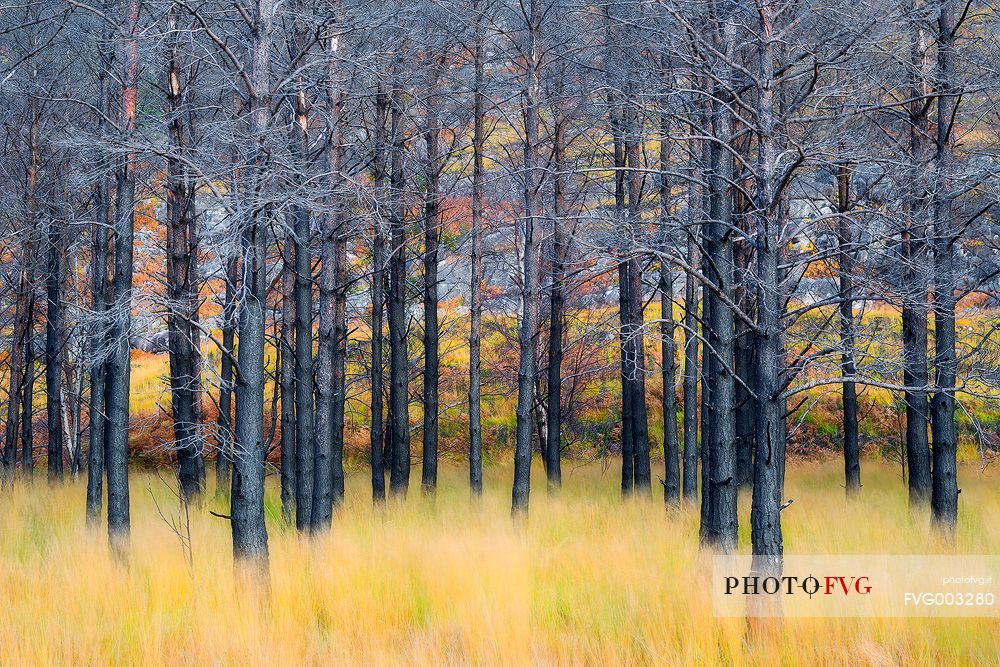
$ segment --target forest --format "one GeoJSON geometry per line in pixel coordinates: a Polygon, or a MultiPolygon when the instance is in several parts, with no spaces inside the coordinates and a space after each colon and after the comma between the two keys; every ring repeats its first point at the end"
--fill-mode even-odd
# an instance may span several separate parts
{"type": "Polygon", "coordinates": [[[756,626],[714,618],[704,592],[713,554],[751,554],[754,572],[779,576],[787,553],[1000,554],[1000,86],[1000,8],[991,0],[251,0],[0,0],[0,542],[0,581],[13,592],[0,629],[0,661],[18,664],[310,664],[329,661],[399,664],[842,664],[990,663],[997,658],[997,620],[887,620],[756,626]]]}

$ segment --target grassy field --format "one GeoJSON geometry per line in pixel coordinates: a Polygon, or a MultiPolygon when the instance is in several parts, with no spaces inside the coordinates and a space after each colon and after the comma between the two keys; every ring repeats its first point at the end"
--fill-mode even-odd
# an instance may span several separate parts
{"type": "MultiPolygon", "coordinates": [[[[527,526],[516,528],[509,519],[508,466],[487,470],[487,492],[480,504],[470,503],[462,468],[446,465],[437,499],[429,500],[414,491],[406,504],[372,508],[365,470],[350,472],[347,501],[328,536],[311,540],[281,526],[275,488],[270,489],[271,602],[240,592],[234,581],[228,525],[206,510],[225,511],[225,502],[213,500],[190,516],[190,553],[170,524],[183,526],[170,474],[135,473],[132,484],[132,551],[124,565],[108,553],[104,531],[89,532],[84,523],[84,483],[77,482],[49,490],[42,479],[6,491],[0,519],[0,665],[148,665],[449,664],[848,664],[853,665],[998,664],[1000,621],[963,619],[787,619],[751,633],[742,619],[713,619],[707,589],[710,561],[697,547],[697,510],[668,515],[659,501],[621,501],[616,468],[567,466],[563,495],[554,500],[536,489],[527,526]]],[[[791,465],[786,494],[796,501],[784,514],[787,553],[1000,553],[1000,495],[996,473],[966,466],[961,472],[961,522],[954,548],[935,540],[924,516],[910,516],[897,468],[866,461],[862,494],[855,502],[844,499],[839,461],[791,465]]],[[[741,549],[748,550],[748,498],[741,499],[741,549]]]]}

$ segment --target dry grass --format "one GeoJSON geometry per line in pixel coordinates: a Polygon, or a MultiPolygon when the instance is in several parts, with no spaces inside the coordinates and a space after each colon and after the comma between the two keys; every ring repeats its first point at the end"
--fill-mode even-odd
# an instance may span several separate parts
{"type": "MultiPolygon", "coordinates": [[[[347,502],[329,535],[312,541],[280,526],[275,496],[270,495],[271,604],[240,592],[234,582],[227,522],[200,511],[192,514],[193,569],[189,569],[181,542],[164,519],[178,515],[177,503],[163,478],[137,474],[133,481],[133,550],[126,566],[109,556],[103,531],[89,533],[84,524],[82,482],[50,490],[41,479],[6,491],[0,522],[0,610],[0,663],[11,665],[82,665],[513,664],[963,664],[997,664],[1000,624],[995,620],[902,619],[789,619],[760,635],[749,635],[743,621],[713,619],[706,589],[706,556],[697,551],[697,511],[668,516],[658,501],[621,502],[617,492],[617,471],[591,466],[567,470],[564,493],[555,500],[536,490],[527,527],[519,529],[509,521],[508,468],[490,469],[486,496],[479,505],[470,502],[461,467],[446,465],[437,500],[429,501],[414,492],[406,504],[373,509],[363,469],[350,474],[347,502]]],[[[866,464],[864,491],[856,503],[844,499],[837,462],[791,467],[787,492],[796,502],[785,514],[788,553],[936,553],[951,549],[930,536],[925,519],[910,517],[897,471],[879,464],[866,464]]],[[[962,516],[955,551],[963,553],[1000,552],[1000,498],[996,479],[968,467],[962,471],[962,516]]],[[[222,511],[225,503],[215,500],[207,506],[222,511]]]]}

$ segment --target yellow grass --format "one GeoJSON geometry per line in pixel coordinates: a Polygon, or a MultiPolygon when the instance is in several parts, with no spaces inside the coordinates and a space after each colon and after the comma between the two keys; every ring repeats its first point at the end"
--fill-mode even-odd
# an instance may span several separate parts
{"type": "MultiPolygon", "coordinates": [[[[82,665],[513,664],[848,664],[852,665],[997,664],[1000,624],[995,620],[901,619],[788,619],[761,635],[749,634],[743,621],[713,619],[707,591],[707,557],[697,550],[697,511],[667,517],[660,501],[622,502],[617,491],[617,469],[567,466],[563,496],[555,501],[536,489],[527,526],[520,530],[509,521],[508,467],[489,469],[486,495],[479,506],[470,502],[462,468],[447,465],[434,503],[413,492],[407,504],[372,509],[365,470],[350,472],[347,501],[328,536],[310,541],[281,526],[273,488],[268,499],[271,555],[271,604],[239,591],[234,583],[228,525],[203,510],[192,514],[193,569],[188,568],[181,542],[164,519],[177,519],[177,503],[163,478],[136,473],[132,486],[132,550],[126,566],[109,556],[103,530],[91,534],[84,525],[82,482],[50,490],[42,479],[6,490],[0,522],[0,665],[82,665]]],[[[933,538],[923,517],[910,515],[896,469],[866,462],[862,495],[856,502],[845,501],[838,462],[791,466],[787,494],[796,501],[784,514],[787,553],[939,553],[952,549],[933,538]]],[[[962,553],[1000,552],[1000,498],[996,477],[962,469],[961,523],[954,551],[962,553]]],[[[746,498],[742,502],[741,546],[747,549],[746,498]]],[[[224,502],[213,499],[206,507],[225,512],[224,502]]]]}

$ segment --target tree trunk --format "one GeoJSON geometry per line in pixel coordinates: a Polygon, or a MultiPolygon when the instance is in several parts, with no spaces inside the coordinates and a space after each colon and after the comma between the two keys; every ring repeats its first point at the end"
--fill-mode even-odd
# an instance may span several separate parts
{"type": "Polygon", "coordinates": [[[940,7],[938,19],[938,47],[935,79],[938,83],[935,169],[933,246],[934,254],[934,282],[933,303],[935,338],[935,388],[931,403],[933,451],[933,469],[931,507],[935,525],[953,538],[957,524],[958,512],[956,407],[955,390],[957,381],[955,269],[954,245],[960,233],[953,220],[953,195],[952,174],[954,159],[954,140],[953,129],[960,99],[956,78],[956,36],[960,23],[960,6],[953,0],[945,0],[940,7]]]}
{"type": "MultiPolygon", "coordinates": [[[[734,396],[734,378],[732,372],[734,357],[734,314],[723,298],[733,296],[732,198],[728,186],[733,174],[733,162],[730,146],[733,119],[726,104],[719,100],[725,91],[717,91],[712,102],[712,133],[714,138],[710,148],[710,212],[708,224],[707,264],[712,286],[707,299],[709,303],[708,323],[712,360],[709,380],[713,424],[704,446],[710,450],[710,467],[707,477],[709,487],[702,492],[709,495],[709,529],[702,532],[703,542],[725,553],[734,551],[737,540],[737,497],[734,396]]],[[[727,23],[724,36],[717,35],[717,45],[728,54],[732,51],[731,29],[727,23]]]]}
{"type": "MultiPolygon", "coordinates": [[[[688,273],[685,280],[684,330],[685,334],[683,381],[683,469],[682,494],[685,502],[692,503],[698,500],[698,361],[699,355],[698,322],[698,287],[694,276],[688,273]]],[[[693,268],[697,268],[699,264],[699,250],[694,234],[688,231],[687,252],[686,262],[693,268]]],[[[689,197],[689,208],[692,212],[692,219],[701,197],[699,190],[692,185],[689,197]]]]}
{"type": "MultiPolygon", "coordinates": [[[[553,221],[550,298],[546,411],[546,432],[544,457],[548,492],[557,492],[561,486],[562,372],[564,325],[564,289],[566,252],[565,221],[567,210],[565,198],[566,194],[565,126],[567,119],[557,111],[554,118],[553,147],[553,221]]],[[[562,73],[557,84],[557,94],[554,107],[562,103],[562,73]]]]}
{"type": "MultiPolygon", "coordinates": [[[[854,332],[855,326],[853,292],[854,241],[850,216],[850,170],[847,164],[838,164],[836,174],[838,190],[838,211],[839,279],[840,318],[842,355],[841,366],[844,377],[852,377],[857,373],[854,358],[854,332]]],[[[855,382],[847,381],[842,384],[845,478],[847,495],[856,494],[861,488],[858,425],[858,405],[855,382]]]]}
{"type": "Polygon", "coordinates": [[[226,263],[226,283],[222,319],[222,341],[218,414],[218,449],[216,463],[216,475],[217,495],[228,493],[231,483],[231,472],[234,454],[234,440],[232,418],[233,376],[233,356],[235,352],[236,299],[240,268],[239,259],[235,256],[228,259],[226,263]]]}
{"type": "MultiPolygon", "coordinates": [[[[263,425],[266,270],[266,227],[261,219],[266,212],[251,206],[248,215],[240,221],[243,277],[240,282],[238,367],[234,424],[235,448],[231,503],[231,523],[235,558],[256,569],[260,577],[266,573],[268,555],[267,534],[264,518],[264,481],[266,448],[263,425]]],[[[244,192],[249,197],[257,196],[267,159],[266,143],[270,122],[270,56],[274,7],[271,0],[258,0],[253,10],[250,55],[249,111],[252,136],[244,192]]]]}
{"type": "MultiPolygon", "coordinates": [[[[112,319],[109,338],[112,343],[106,382],[106,404],[108,419],[105,436],[105,451],[108,493],[108,530],[112,547],[121,553],[128,545],[130,529],[128,474],[128,453],[131,304],[133,275],[135,199],[135,154],[129,153],[121,159],[118,170],[114,229],[115,237],[112,319]]],[[[122,115],[120,126],[127,146],[135,133],[139,72],[138,25],[140,0],[128,0],[125,11],[123,46],[124,64],[122,115]]]]}
{"type": "Polygon", "coordinates": [[[343,427],[344,361],[341,351],[346,335],[343,310],[344,264],[341,193],[342,143],[341,125],[342,97],[336,64],[338,37],[330,39],[330,59],[327,101],[329,108],[329,141],[325,160],[331,176],[329,204],[323,218],[321,237],[321,256],[322,266],[320,275],[319,334],[316,369],[317,387],[316,418],[317,465],[312,527],[314,531],[327,530],[331,525],[333,503],[339,501],[343,493],[342,449],[343,427]]]}
{"type": "Polygon", "coordinates": [[[911,507],[925,505],[931,497],[931,456],[928,438],[929,410],[926,388],[929,382],[927,359],[928,352],[927,303],[928,281],[926,187],[926,142],[931,132],[928,114],[929,106],[922,97],[929,92],[926,79],[927,57],[926,39],[922,29],[914,28],[910,43],[911,63],[911,81],[909,94],[914,100],[909,106],[909,154],[911,171],[906,177],[917,193],[904,199],[904,228],[902,234],[902,250],[904,259],[901,290],[902,302],[901,316],[903,368],[904,399],[906,415],[906,451],[908,492],[911,507]]]}
{"type": "Polygon", "coordinates": [[[751,515],[751,536],[754,572],[779,575],[782,567],[783,542],[780,518],[784,459],[784,427],[785,411],[780,374],[783,360],[782,343],[782,315],[783,303],[779,267],[781,236],[778,189],[779,149],[777,137],[776,100],[773,42],[769,41],[774,29],[774,7],[764,7],[759,14],[763,38],[759,68],[759,79],[762,83],[759,96],[760,145],[757,169],[756,202],[758,228],[756,238],[758,291],[757,314],[758,337],[754,389],[758,402],[754,459],[754,474],[751,515]]]}
{"type": "MultiPolygon", "coordinates": [[[[311,245],[311,215],[307,203],[297,202],[293,208],[294,229],[295,367],[295,384],[296,524],[301,531],[308,527],[312,530],[329,524],[332,485],[331,448],[330,441],[321,442],[314,436],[315,418],[313,371],[313,290],[311,245]]],[[[310,176],[308,132],[311,106],[306,82],[296,75],[294,82],[295,94],[291,144],[297,188],[306,188],[310,176]]],[[[300,17],[294,21],[293,51],[301,69],[308,66],[306,50],[311,39],[310,29],[300,17]]],[[[307,9],[303,1],[295,5],[300,14],[305,14],[307,9]]]]}
{"type": "Polygon", "coordinates": [[[410,444],[408,411],[409,363],[407,344],[408,315],[406,306],[407,270],[407,238],[404,205],[402,201],[404,182],[403,164],[405,145],[405,135],[403,125],[402,90],[395,86],[390,97],[391,119],[390,204],[390,220],[391,236],[389,307],[388,312],[390,339],[390,402],[389,411],[392,460],[390,475],[390,491],[395,497],[405,498],[408,488],[410,468],[410,444]]]}
{"type": "Polygon", "coordinates": [[[484,80],[485,54],[481,0],[473,0],[474,32],[473,143],[473,165],[471,210],[470,297],[470,319],[469,416],[470,444],[469,455],[470,487],[473,494],[479,497],[482,493],[482,445],[481,404],[481,335],[482,301],[481,289],[482,279],[482,225],[484,169],[483,160],[485,138],[484,115],[484,80]]]}
{"type": "Polygon", "coordinates": [[[440,213],[440,174],[442,167],[440,151],[440,102],[437,89],[440,63],[434,63],[431,83],[428,92],[426,126],[424,136],[427,154],[426,188],[424,214],[424,292],[423,296],[424,316],[424,334],[423,429],[422,488],[424,492],[433,492],[437,484],[438,452],[439,376],[438,269],[438,256],[442,221],[440,213]]]}
{"type": "Polygon", "coordinates": [[[168,301],[169,364],[174,436],[179,465],[179,479],[181,492],[186,501],[198,500],[203,492],[204,466],[201,450],[196,400],[198,395],[197,356],[194,322],[198,308],[195,227],[195,186],[186,161],[190,129],[184,121],[188,114],[184,97],[188,91],[181,79],[183,68],[177,34],[177,3],[171,3],[167,16],[168,32],[166,79],[168,131],[171,149],[167,162],[166,195],[166,225],[168,301]]]}
{"type": "Polygon", "coordinates": [[[514,476],[512,488],[512,514],[516,516],[527,514],[529,501],[532,431],[531,411],[533,407],[537,364],[539,293],[539,239],[537,233],[538,217],[542,214],[539,200],[541,183],[539,145],[539,121],[542,15],[541,0],[530,0],[530,7],[524,18],[527,22],[526,77],[524,96],[524,136],[523,157],[524,211],[521,237],[522,251],[522,276],[521,315],[518,332],[519,352],[518,385],[516,412],[516,437],[514,457],[514,476]]]}
{"type": "Polygon", "coordinates": [[[279,454],[280,492],[283,519],[289,525],[293,523],[300,532],[309,529],[312,492],[312,447],[304,445],[300,448],[296,438],[295,397],[296,392],[295,337],[296,333],[295,272],[295,243],[291,233],[286,232],[281,248],[282,263],[280,279],[281,313],[279,328],[279,345],[277,363],[277,385],[280,401],[280,450],[279,454]]]}
{"type": "MultiPolygon", "coordinates": [[[[380,222],[376,219],[373,230],[371,294],[372,307],[371,316],[371,381],[370,392],[371,410],[370,451],[373,497],[375,503],[385,500],[385,459],[383,455],[385,445],[383,416],[384,368],[383,310],[385,303],[385,241],[380,222]]],[[[373,171],[377,201],[383,202],[387,173],[387,144],[386,129],[389,104],[388,96],[382,91],[376,97],[376,152],[373,171]]]]}
{"type": "MultiPolygon", "coordinates": [[[[662,397],[664,466],[664,501],[669,506],[679,506],[681,487],[675,388],[676,360],[675,327],[673,316],[673,276],[668,262],[661,260],[660,265],[659,285],[660,299],[661,373],[663,389],[662,397]]],[[[665,108],[661,112],[660,141],[660,165],[661,173],[659,186],[661,235],[661,243],[666,246],[670,219],[671,185],[666,173],[670,165],[669,142],[669,122],[665,108]]]]}
{"type": "MultiPolygon", "coordinates": [[[[642,264],[637,254],[629,249],[626,291],[628,301],[627,314],[628,323],[627,328],[629,363],[627,367],[630,377],[633,427],[634,489],[646,495],[651,494],[651,476],[647,409],[645,391],[644,305],[642,264]]],[[[625,150],[627,166],[628,222],[628,237],[633,249],[642,235],[641,202],[642,165],[640,160],[641,130],[638,111],[630,107],[626,110],[625,137],[625,150]]]]}

